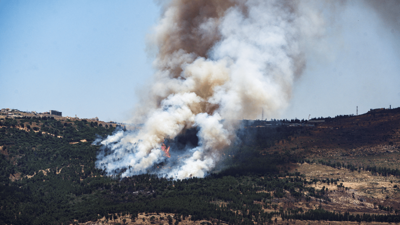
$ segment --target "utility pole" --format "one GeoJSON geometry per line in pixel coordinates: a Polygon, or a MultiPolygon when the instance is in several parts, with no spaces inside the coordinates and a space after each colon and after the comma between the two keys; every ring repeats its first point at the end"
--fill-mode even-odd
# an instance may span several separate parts
{"type": "Polygon", "coordinates": [[[356,106],[356,114],[358,117],[358,106],[356,106]]]}
{"type": "Polygon", "coordinates": [[[264,111],[262,107],[262,120],[264,120],[264,115],[263,117],[264,111]]]}

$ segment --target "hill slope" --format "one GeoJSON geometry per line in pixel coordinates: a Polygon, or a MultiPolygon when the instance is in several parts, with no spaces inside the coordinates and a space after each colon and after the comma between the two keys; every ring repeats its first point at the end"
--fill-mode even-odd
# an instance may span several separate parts
{"type": "MultiPolygon", "coordinates": [[[[239,142],[226,150],[226,159],[216,171],[205,179],[196,178],[176,181],[147,174],[123,179],[104,177],[102,171],[95,168],[94,164],[99,147],[91,144],[96,137],[111,134],[116,128],[91,121],[79,120],[59,120],[52,118],[5,118],[0,120],[0,206],[0,224],[54,224],[94,221],[128,223],[198,223],[263,224],[276,219],[277,223],[311,220],[362,221],[400,221],[399,211],[400,189],[399,171],[400,149],[400,109],[371,112],[360,116],[328,118],[314,126],[296,121],[286,126],[249,125],[238,131],[239,142]]],[[[187,134],[177,138],[184,143],[192,134],[187,134]]]]}

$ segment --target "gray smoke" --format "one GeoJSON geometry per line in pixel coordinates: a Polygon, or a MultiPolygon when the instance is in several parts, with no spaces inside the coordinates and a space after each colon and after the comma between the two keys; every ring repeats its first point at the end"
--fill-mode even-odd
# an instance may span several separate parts
{"type": "Polygon", "coordinates": [[[212,170],[221,158],[223,151],[235,137],[235,129],[240,119],[256,119],[263,108],[266,117],[277,116],[288,106],[294,82],[301,74],[306,65],[304,47],[314,39],[323,36],[326,24],[315,1],[247,0],[214,1],[208,0],[172,0],[164,6],[163,15],[149,40],[150,46],[156,53],[154,65],[157,71],[147,92],[140,93],[143,98],[136,108],[132,122],[144,124],[139,131],[119,131],[101,141],[102,151],[98,156],[96,167],[104,169],[109,176],[123,172],[122,177],[130,176],[142,173],[153,173],[181,179],[193,176],[203,177],[212,170]],[[160,147],[165,139],[173,139],[186,130],[197,126],[200,146],[175,155],[171,148],[172,157],[168,159],[160,147]],[[161,168],[156,168],[161,161],[166,165],[161,168]]]}

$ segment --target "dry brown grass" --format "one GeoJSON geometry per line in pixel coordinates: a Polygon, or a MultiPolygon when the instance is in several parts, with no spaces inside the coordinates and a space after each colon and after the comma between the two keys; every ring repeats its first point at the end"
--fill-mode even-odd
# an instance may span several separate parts
{"type": "Polygon", "coordinates": [[[298,164],[296,171],[305,175],[308,180],[317,179],[322,180],[327,179],[339,179],[337,185],[318,182],[316,184],[308,185],[320,190],[324,186],[329,189],[328,196],[331,200],[331,202],[322,203],[322,207],[327,210],[334,211],[360,213],[370,213],[385,214],[389,213],[378,209],[378,205],[389,206],[393,207],[395,209],[400,209],[400,198],[399,189],[393,186],[400,183],[399,178],[391,176],[389,177],[374,175],[367,171],[351,171],[343,168],[339,169],[317,164],[305,164],[298,164]],[[338,187],[341,183],[344,187],[338,187]]]}
{"type": "MultiPolygon", "coordinates": [[[[117,224],[117,223],[129,225],[138,224],[146,225],[159,224],[168,224],[168,216],[172,217],[173,224],[175,224],[176,220],[174,218],[173,220],[174,214],[170,213],[139,213],[138,217],[134,222],[131,218],[131,216],[132,215],[128,214],[124,216],[119,216],[119,214],[117,220],[111,219],[113,220],[108,220],[104,217],[98,220],[93,222],[94,221],[83,223],[79,223],[83,225],[99,224],[117,224]]],[[[203,222],[208,222],[212,224],[213,224],[213,221],[204,220],[196,221],[191,221],[190,216],[180,221],[179,224],[186,225],[186,224],[195,225],[199,225],[203,222]]],[[[223,224],[227,224],[225,223],[220,223],[223,224]]],[[[214,224],[216,224],[215,221],[214,224]]]]}

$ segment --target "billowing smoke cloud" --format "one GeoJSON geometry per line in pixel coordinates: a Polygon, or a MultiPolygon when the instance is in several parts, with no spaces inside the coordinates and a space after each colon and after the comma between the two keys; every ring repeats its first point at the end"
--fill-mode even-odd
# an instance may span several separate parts
{"type": "Polygon", "coordinates": [[[400,30],[400,1],[396,0],[387,0],[383,1],[369,0],[365,0],[368,6],[372,7],[374,10],[384,22],[388,27],[389,29],[393,29],[400,30]]]}
{"type": "Polygon", "coordinates": [[[154,65],[157,70],[150,88],[138,106],[133,121],[143,123],[142,129],[135,131],[119,131],[102,141],[102,151],[98,156],[96,166],[105,170],[108,175],[122,173],[122,177],[143,173],[155,173],[182,179],[193,176],[203,177],[214,168],[221,157],[223,149],[230,145],[235,136],[235,128],[241,119],[253,119],[258,118],[263,108],[265,115],[269,117],[277,114],[286,108],[290,99],[294,80],[301,74],[305,64],[303,45],[305,40],[309,40],[322,34],[324,23],[315,9],[305,1],[257,0],[232,0],[228,1],[194,0],[173,0],[164,6],[164,13],[150,40],[157,53],[154,65]],[[173,139],[186,130],[193,127],[197,128],[200,145],[178,154],[171,149],[172,158],[167,158],[161,148],[161,144],[167,139],[173,139]],[[162,163],[162,168],[156,168],[162,163]]]}

